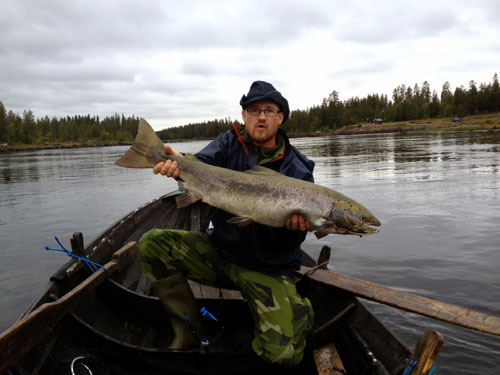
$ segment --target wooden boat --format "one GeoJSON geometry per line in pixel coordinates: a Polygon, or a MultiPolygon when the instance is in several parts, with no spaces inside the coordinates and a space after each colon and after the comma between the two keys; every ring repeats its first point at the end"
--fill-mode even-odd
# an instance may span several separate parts
{"type": "MultiPolygon", "coordinates": [[[[300,366],[289,368],[268,364],[256,356],[251,349],[253,322],[245,301],[237,291],[222,290],[191,283],[200,307],[204,307],[219,320],[208,319],[209,345],[198,349],[179,351],[166,349],[171,337],[171,328],[158,298],[152,295],[151,288],[136,256],[132,256],[130,263],[102,282],[96,282],[93,290],[82,297],[76,289],[89,290],[93,288],[82,287],[90,278],[90,270],[80,261],[73,259],[52,276],[46,290],[26,311],[25,318],[40,314],[39,310],[51,304],[78,299],[76,307],[66,307],[67,313],[60,307],[44,319],[43,328],[37,322],[21,333],[13,333],[11,338],[15,341],[21,339],[23,344],[17,346],[10,341],[7,347],[0,348],[7,352],[1,359],[15,363],[7,374],[252,374],[258,373],[297,374],[402,374],[408,366],[411,351],[354,295],[304,277],[299,284],[300,291],[311,299],[315,312],[315,326],[308,343],[308,349],[300,366]],[[59,315],[63,315],[52,330],[45,326],[59,315]],[[32,338],[33,332],[43,332],[32,338]]],[[[118,248],[131,249],[144,232],[152,228],[180,228],[190,230],[204,230],[208,225],[209,207],[201,203],[182,209],[176,209],[174,193],[156,199],[135,210],[108,229],[84,249],[81,237],[75,235],[72,241],[72,250],[100,264],[108,263],[118,248]]],[[[303,265],[314,266],[316,262],[304,253],[303,265]]]]}

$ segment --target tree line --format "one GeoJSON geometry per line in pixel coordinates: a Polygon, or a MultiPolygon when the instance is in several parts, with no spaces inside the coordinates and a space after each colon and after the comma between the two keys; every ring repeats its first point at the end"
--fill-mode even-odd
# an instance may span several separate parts
{"type": "MultiPolygon", "coordinates": [[[[379,119],[390,122],[395,121],[405,121],[445,117],[463,117],[467,115],[496,112],[500,111],[500,86],[496,72],[491,83],[482,83],[478,85],[475,81],[471,80],[467,89],[460,85],[452,92],[449,81],[443,84],[440,95],[436,90],[432,90],[428,81],[424,81],[422,85],[407,86],[403,84],[394,89],[391,100],[387,95],[381,94],[368,95],[364,98],[354,97],[342,102],[339,98],[339,93],[335,90],[319,105],[303,110],[293,110],[288,120],[283,126],[287,133],[293,135],[301,135],[312,134],[318,131],[323,132],[330,132],[347,125],[379,119]]],[[[231,125],[238,122],[225,119],[168,128],[158,132],[163,140],[173,139],[215,138],[220,132],[230,129],[231,125]]]]}
{"type": "MultiPolygon", "coordinates": [[[[448,81],[442,85],[440,94],[435,90],[431,90],[429,82],[425,80],[422,85],[407,86],[403,84],[394,89],[391,98],[383,94],[372,94],[362,98],[353,97],[341,102],[338,92],[334,90],[325,98],[321,104],[304,110],[293,110],[288,121],[282,126],[290,135],[304,135],[316,132],[329,132],[347,125],[378,119],[386,121],[404,121],[444,117],[462,117],[468,115],[496,112],[500,111],[500,87],[497,73],[495,73],[492,82],[478,84],[471,79],[468,87],[460,86],[453,91],[448,81]]],[[[111,143],[132,141],[136,135],[139,118],[134,116],[128,117],[116,114],[100,121],[99,116],[69,116],[57,119],[45,117],[36,120],[32,110],[25,110],[22,116],[6,109],[0,100],[0,144],[37,144],[73,142],[77,143],[98,142],[111,143]]],[[[158,132],[161,139],[166,140],[191,139],[211,139],[240,122],[227,118],[215,120],[164,129],[158,132]]]]}
{"type": "Polygon", "coordinates": [[[339,101],[339,93],[334,90],[320,105],[314,106],[306,110],[295,110],[291,112],[290,119],[284,124],[284,128],[290,135],[309,134],[318,131],[332,131],[346,125],[381,119],[388,122],[417,120],[430,118],[462,117],[471,115],[496,112],[500,111],[500,86],[496,72],[491,83],[482,83],[478,85],[475,81],[471,80],[468,89],[462,86],[456,87],[453,93],[449,82],[443,84],[440,94],[435,90],[431,91],[429,81],[424,81],[420,87],[417,83],[413,86],[400,85],[393,90],[391,99],[386,95],[373,94],[362,98],[354,97],[344,101],[339,101]]]}
{"type": "Polygon", "coordinates": [[[138,128],[139,118],[115,114],[107,117],[102,120],[97,116],[83,116],[79,115],[60,118],[50,118],[46,116],[37,120],[31,110],[25,110],[21,116],[11,110],[7,111],[0,100],[0,144],[19,145],[69,143],[78,143],[82,144],[90,142],[108,143],[131,142],[134,138],[138,128]]]}
{"type": "Polygon", "coordinates": [[[217,119],[200,123],[190,123],[190,124],[181,126],[168,128],[158,131],[157,133],[161,139],[166,140],[201,139],[213,139],[219,134],[231,128],[233,124],[241,124],[238,120],[234,120],[230,118],[225,118],[221,120],[217,119]]]}

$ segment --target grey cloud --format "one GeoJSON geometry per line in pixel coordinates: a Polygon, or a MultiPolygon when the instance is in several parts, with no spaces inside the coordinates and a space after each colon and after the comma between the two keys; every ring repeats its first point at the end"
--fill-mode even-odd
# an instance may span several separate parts
{"type": "Polygon", "coordinates": [[[181,73],[189,75],[209,76],[213,76],[219,74],[221,70],[218,67],[216,63],[208,62],[202,60],[204,59],[200,59],[195,61],[191,60],[184,62],[180,70],[181,73]]]}
{"type": "Polygon", "coordinates": [[[335,30],[335,34],[340,40],[358,43],[371,43],[379,44],[403,40],[410,40],[422,37],[436,37],[441,33],[452,29],[460,25],[455,9],[436,5],[407,2],[400,3],[378,4],[373,4],[371,9],[353,6],[349,20],[355,19],[357,23],[343,24],[341,28],[335,30]]]}
{"type": "Polygon", "coordinates": [[[378,74],[386,72],[390,72],[393,67],[394,67],[394,63],[387,58],[387,56],[376,56],[372,54],[367,54],[361,59],[354,61],[350,60],[341,65],[336,65],[334,72],[330,74],[331,77],[348,76],[354,76],[374,74],[378,74]]]}
{"type": "Polygon", "coordinates": [[[248,47],[239,52],[230,52],[226,49],[211,53],[208,51],[204,54],[193,53],[183,54],[183,61],[178,73],[190,76],[213,77],[222,75],[229,76],[247,76],[249,77],[265,75],[277,65],[271,61],[270,55],[263,54],[261,47],[248,47]]]}
{"type": "Polygon", "coordinates": [[[63,84],[68,85],[76,83],[81,84],[99,84],[105,81],[132,81],[134,77],[134,71],[130,66],[113,64],[104,60],[92,59],[81,63],[76,64],[69,62],[54,63],[40,62],[28,62],[22,61],[9,64],[5,64],[0,77],[17,82],[19,84],[23,83],[28,84],[42,84],[50,86],[56,84],[63,84]]]}
{"type": "MultiPolygon", "coordinates": [[[[209,119],[231,113],[239,115],[237,100],[249,87],[226,87],[227,83],[264,79],[271,82],[285,93],[298,83],[289,74],[307,74],[307,62],[318,58],[333,59],[332,65],[324,75],[326,80],[345,80],[373,75],[390,75],[389,70],[398,65],[397,56],[385,56],[380,53],[380,43],[384,44],[384,52],[397,47],[396,53],[400,53],[406,42],[418,38],[438,38],[443,34],[457,32],[470,33],[462,12],[474,9],[477,22],[490,19],[489,13],[498,15],[499,5],[488,5],[479,0],[479,7],[467,1],[441,3],[392,2],[388,3],[352,2],[317,0],[306,2],[260,0],[251,2],[181,1],[72,1],[52,0],[41,3],[34,0],[6,0],[0,15],[0,98],[7,108],[17,110],[32,109],[36,116],[57,116],[86,113],[105,115],[120,113],[141,115],[153,119],[168,118],[169,124],[178,124],[179,119],[209,119]],[[344,42],[352,48],[325,53],[329,38],[324,38],[326,44],[308,50],[313,56],[301,56],[301,41],[317,34],[334,36],[332,43],[344,42]],[[288,49],[296,45],[296,62],[288,49]],[[298,61],[304,61],[303,66],[294,67],[298,61]],[[286,50],[287,60],[279,54],[286,50]]],[[[302,107],[303,103],[293,103],[293,107],[302,107]]],[[[364,79],[359,79],[360,88],[364,79]]]]}
{"type": "Polygon", "coordinates": [[[87,51],[102,51],[108,49],[124,47],[145,48],[153,45],[153,36],[158,33],[157,27],[162,25],[162,21],[169,22],[168,16],[163,14],[162,9],[149,2],[141,2],[139,7],[135,2],[126,1],[120,2],[77,2],[57,1],[45,2],[42,7],[38,1],[14,1],[8,12],[1,16],[2,24],[6,25],[7,33],[1,42],[7,50],[17,50],[20,45],[24,53],[42,57],[65,57],[67,51],[79,52],[79,56],[84,57],[87,51]],[[24,19],[29,22],[18,22],[24,19]]]}

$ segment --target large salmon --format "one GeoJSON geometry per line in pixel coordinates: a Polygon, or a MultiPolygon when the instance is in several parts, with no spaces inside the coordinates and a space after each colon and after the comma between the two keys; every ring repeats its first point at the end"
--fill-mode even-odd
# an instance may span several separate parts
{"type": "Polygon", "coordinates": [[[211,206],[216,207],[235,215],[229,222],[239,225],[246,225],[255,222],[274,227],[283,227],[286,220],[295,214],[301,215],[309,221],[318,239],[331,233],[342,234],[367,235],[378,231],[370,226],[379,226],[380,222],[369,210],[355,201],[331,189],[309,182],[285,176],[265,167],[257,166],[248,171],[242,172],[214,166],[199,161],[192,155],[181,156],[165,154],[164,145],[151,127],[144,119],[140,119],[138,133],[134,143],[127,153],[116,162],[117,165],[132,168],[151,168],[159,162],[169,159],[177,162],[180,172],[179,178],[183,181],[185,192],[177,197],[177,204],[180,209],[200,200],[211,206]]]}

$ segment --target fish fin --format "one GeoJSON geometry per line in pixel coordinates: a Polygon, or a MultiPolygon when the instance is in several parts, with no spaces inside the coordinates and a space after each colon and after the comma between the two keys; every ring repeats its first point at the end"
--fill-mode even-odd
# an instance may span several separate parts
{"type": "Polygon", "coordinates": [[[240,227],[243,227],[248,225],[252,223],[253,221],[254,220],[250,217],[235,216],[227,220],[227,222],[233,224],[237,224],[239,228],[240,227]]]}
{"type": "Polygon", "coordinates": [[[194,160],[198,161],[198,160],[195,155],[191,154],[185,154],[184,156],[185,158],[190,160],[194,160]]]}
{"type": "Polygon", "coordinates": [[[137,135],[133,144],[126,154],[114,163],[119,166],[131,168],[153,168],[161,159],[150,156],[154,155],[160,155],[164,154],[164,145],[151,126],[142,117],[139,122],[137,135]]]}
{"type": "Polygon", "coordinates": [[[269,168],[264,167],[259,165],[255,165],[250,169],[245,171],[245,173],[247,173],[259,175],[266,175],[275,176],[280,175],[282,174],[278,172],[269,168]]]}
{"type": "Polygon", "coordinates": [[[314,233],[317,239],[320,239],[327,236],[330,233],[320,232],[317,231],[315,232],[314,233]]]}
{"type": "Polygon", "coordinates": [[[177,208],[184,208],[202,199],[202,198],[196,195],[190,191],[185,191],[184,193],[177,196],[176,195],[176,200],[177,208]]]}

